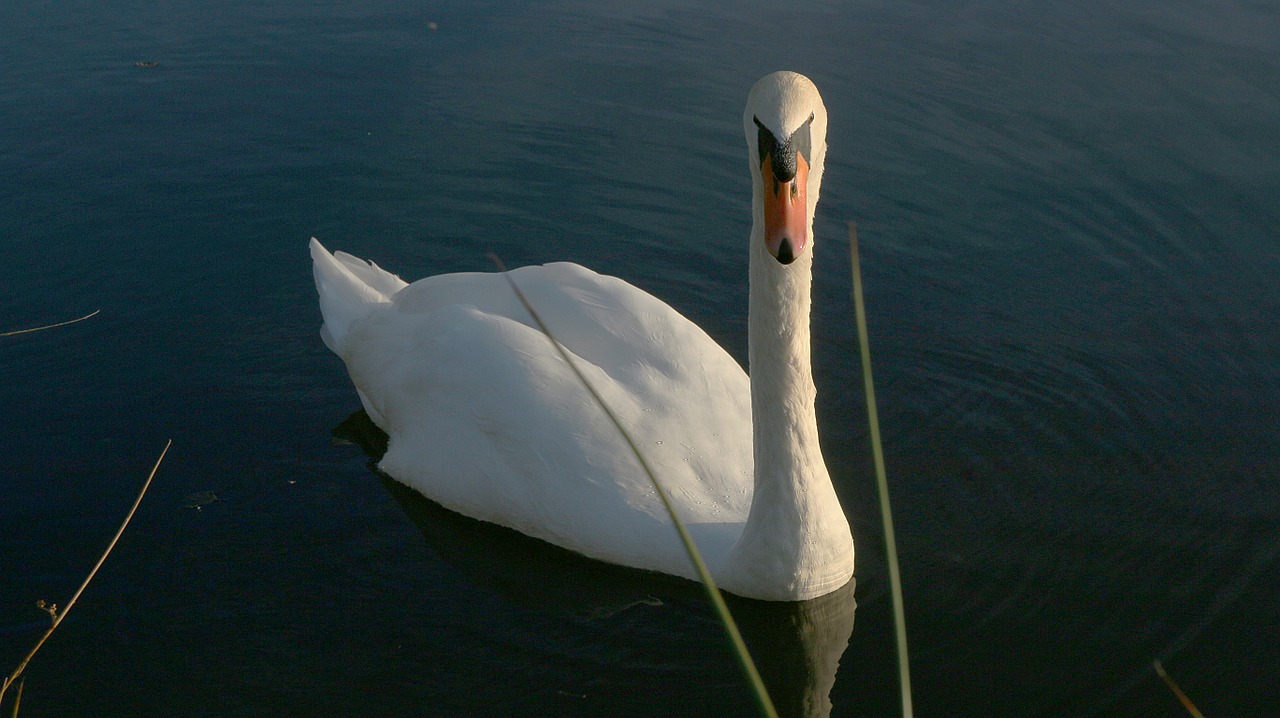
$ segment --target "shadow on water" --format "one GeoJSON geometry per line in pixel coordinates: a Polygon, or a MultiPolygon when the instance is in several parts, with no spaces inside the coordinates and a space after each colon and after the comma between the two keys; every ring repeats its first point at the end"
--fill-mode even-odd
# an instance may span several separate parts
{"type": "MultiPolygon", "coordinates": [[[[447,509],[381,472],[376,465],[386,450],[388,438],[362,410],[354,413],[333,431],[335,436],[360,446],[371,459],[371,469],[420,530],[434,551],[475,585],[490,590],[523,609],[585,621],[607,618],[635,606],[703,605],[705,595],[700,584],[684,579],[602,563],[495,524],[472,519],[447,509]]],[[[841,659],[852,635],[856,606],[853,579],[845,587],[825,596],[805,602],[767,602],[726,595],[727,601],[781,716],[828,716],[831,711],[830,695],[841,659]]]]}

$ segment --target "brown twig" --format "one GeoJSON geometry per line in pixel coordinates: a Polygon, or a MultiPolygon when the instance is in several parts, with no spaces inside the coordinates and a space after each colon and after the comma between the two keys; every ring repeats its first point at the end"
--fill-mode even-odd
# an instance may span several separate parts
{"type": "MultiPolygon", "coordinates": [[[[133,504],[116,533],[103,553],[73,596],[61,610],[49,609],[54,621],[14,671],[0,684],[0,703],[3,702],[4,695],[8,688],[18,678],[32,658],[50,636],[59,626],[111,552],[131,520],[141,502],[173,441],[169,440],[156,461],[133,504]]],[[[19,687],[19,701],[21,689],[19,687]]]]}
{"type": "Polygon", "coordinates": [[[1166,684],[1182,704],[1189,714],[1195,718],[1205,718],[1202,714],[1190,699],[1180,688],[1176,682],[1166,672],[1160,660],[1153,660],[1153,666],[1157,674],[1166,684]]]}
{"type": "Polygon", "coordinates": [[[100,312],[100,310],[96,310],[88,314],[78,318],[43,326],[4,332],[0,332],[0,337],[4,337],[33,332],[67,325],[83,321],[94,316],[100,312]]]}
{"type": "Polygon", "coordinates": [[[18,712],[20,707],[23,691],[25,684],[25,679],[24,679],[18,683],[17,690],[11,714],[11,718],[17,718],[18,712]]]}

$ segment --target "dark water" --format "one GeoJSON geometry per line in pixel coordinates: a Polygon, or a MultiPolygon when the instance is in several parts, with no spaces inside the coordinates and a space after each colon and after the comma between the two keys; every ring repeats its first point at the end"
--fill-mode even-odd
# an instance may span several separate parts
{"type": "Polygon", "coordinates": [[[75,610],[30,666],[21,715],[738,715],[752,706],[712,617],[690,585],[600,566],[443,512],[381,482],[360,447],[332,436],[359,404],[340,364],[320,344],[306,238],[372,258],[405,276],[487,268],[490,249],[512,265],[571,258],[659,294],[744,357],[749,184],[738,123],[746,89],[765,71],[794,68],[816,80],[831,114],[830,150],[817,227],[815,354],[824,447],[858,542],[857,587],[820,606],[734,605],[783,704],[831,698],[833,716],[894,716],[897,702],[888,592],[853,333],[845,222],[859,221],[880,408],[903,565],[916,707],[922,716],[1185,716],[1150,666],[1159,657],[1208,716],[1271,716],[1280,711],[1280,286],[1280,7],[1246,2],[779,4],[625,3],[195,2],[15,2],[0,5],[0,332],[102,311],[79,325],[0,339],[4,434],[0,502],[0,670],[16,664],[41,631],[37,598],[65,603],[104,546],[166,439],[176,442],[134,524],[75,610]],[[222,501],[185,509],[186,495],[209,490],[222,501]]]}

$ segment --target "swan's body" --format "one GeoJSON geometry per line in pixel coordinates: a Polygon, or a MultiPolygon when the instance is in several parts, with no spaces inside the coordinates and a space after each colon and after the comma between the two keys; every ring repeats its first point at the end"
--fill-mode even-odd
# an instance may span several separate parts
{"type": "MultiPolygon", "coordinates": [[[[714,340],[671,307],[625,282],[567,263],[520,268],[509,274],[632,435],[671,496],[719,585],[737,595],[774,600],[799,600],[820,596],[844,585],[853,573],[853,540],[819,451],[809,359],[809,294],[812,252],[806,251],[825,153],[825,111],[813,83],[795,73],[775,73],[756,83],[743,123],[752,152],[756,220],[751,239],[750,378],[714,340]],[[800,210],[776,207],[792,185],[770,169],[791,162],[795,188],[789,195],[800,210]],[[783,191],[767,198],[765,180],[783,191]]],[[[327,345],[343,358],[368,414],[390,437],[381,465],[387,473],[454,511],[512,528],[603,561],[693,578],[693,569],[654,490],[620,437],[498,274],[442,274],[409,284],[371,264],[342,253],[332,255],[312,239],[312,253],[327,345]]]]}

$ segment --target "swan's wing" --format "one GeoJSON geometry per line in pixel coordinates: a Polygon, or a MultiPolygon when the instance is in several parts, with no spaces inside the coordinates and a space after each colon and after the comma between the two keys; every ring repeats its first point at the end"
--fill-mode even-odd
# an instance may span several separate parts
{"type": "MultiPolygon", "coordinates": [[[[649,483],[622,440],[518,302],[501,274],[441,275],[409,285],[395,295],[390,306],[353,325],[343,357],[364,400],[392,440],[382,466],[391,475],[460,513],[508,526],[604,560],[688,575],[687,561],[649,483]]],[[[705,333],[665,304],[627,283],[567,263],[520,269],[511,275],[547,324],[634,437],[712,557],[728,549],[749,509],[752,476],[749,384],[743,370],[705,333]]]]}

